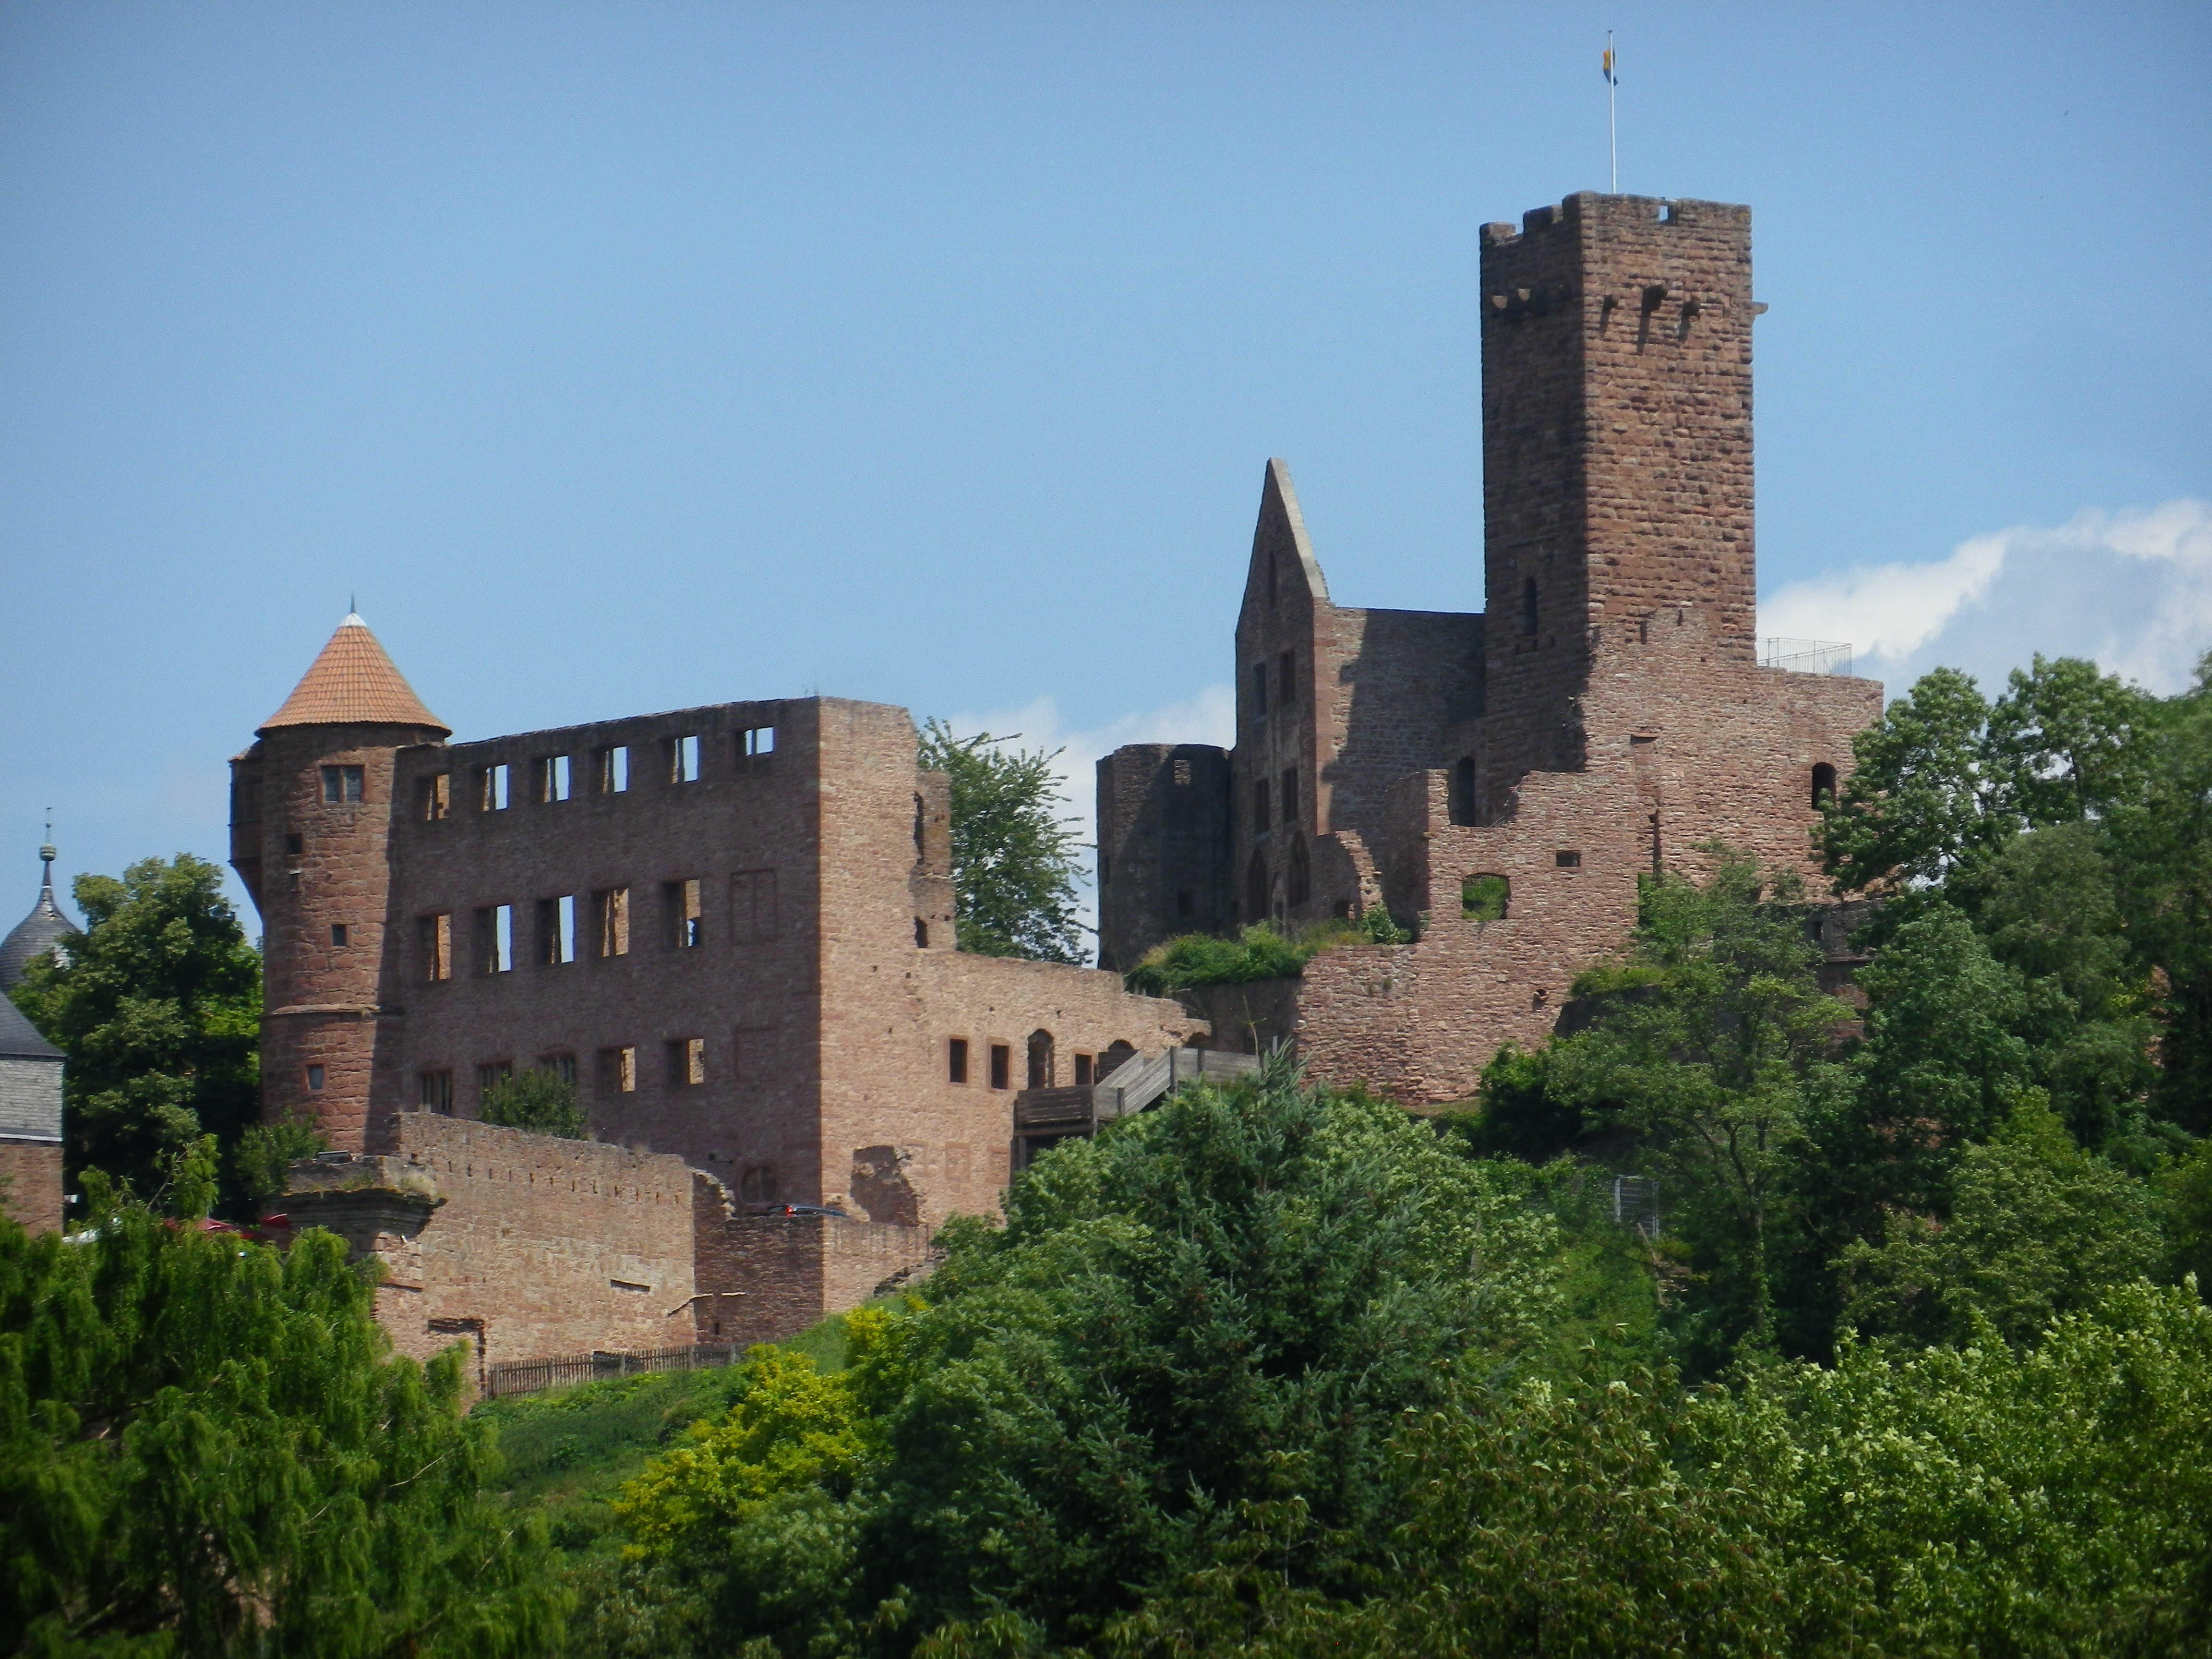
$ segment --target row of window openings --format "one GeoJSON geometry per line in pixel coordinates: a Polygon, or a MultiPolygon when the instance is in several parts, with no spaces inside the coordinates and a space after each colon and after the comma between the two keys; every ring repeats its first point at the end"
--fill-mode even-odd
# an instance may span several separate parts
{"type": "MultiPolygon", "coordinates": [[[[631,953],[631,890],[617,887],[589,894],[586,909],[573,894],[536,901],[535,959],[543,966],[574,963],[585,945],[598,959],[621,957],[631,953]],[[580,936],[580,915],[590,924],[590,934],[580,936]]],[[[738,872],[731,878],[731,930],[734,941],[746,944],[770,941],[777,936],[774,870],[738,872]]],[[[696,878],[661,884],[662,939],[670,949],[696,949],[706,940],[702,883],[696,878]]],[[[481,906],[473,912],[475,970],[481,976],[511,971],[516,963],[514,905],[481,906]]],[[[418,918],[418,939],[423,979],[431,982],[451,979],[454,970],[453,913],[446,911],[418,918]]],[[[344,945],[342,925],[333,928],[333,944],[344,945]]]]}
{"type": "Polygon", "coordinates": [[[1289,768],[1281,772],[1279,781],[1279,794],[1271,795],[1270,781],[1265,779],[1259,780],[1253,786],[1253,817],[1255,834],[1267,831],[1276,823],[1289,824],[1297,822],[1300,811],[1299,780],[1297,768],[1289,768]],[[1271,806],[1279,804],[1279,813],[1271,814],[1271,806]]]}
{"type": "MultiPolygon", "coordinates": [[[[566,802],[573,797],[574,779],[571,756],[542,757],[530,763],[532,799],[540,805],[566,802]]],[[[632,750],[629,745],[616,745],[592,751],[593,790],[603,796],[627,793],[630,787],[632,750]]],[[[702,738],[694,733],[668,738],[662,746],[665,781],[673,785],[696,782],[702,777],[702,738]]],[[[507,811],[512,803],[513,767],[507,763],[478,767],[474,774],[477,809],[481,811],[507,811]]],[[[775,727],[761,726],[744,729],[733,738],[738,769],[747,771],[775,751],[775,727]]],[[[440,773],[419,781],[422,817],[428,821],[444,820],[453,810],[451,774],[440,773]]],[[[335,769],[358,772],[359,769],[326,769],[325,799],[331,799],[327,775],[335,769]]],[[[358,793],[346,799],[361,799],[358,793]]]]}
{"type": "Polygon", "coordinates": [[[1272,705],[1288,708],[1295,702],[1297,678],[1297,657],[1293,650],[1281,652],[1272,670],[1267,662],[1254,664],[1249,672],[1250,697],[1253,719],[1266,719],[1272,705]]]}
{"type": "MultiPolygon", "coordinates": [[[[703,1036],[671,1038],[662,1044],[664,1083],[672,1091],[705,1085],[708,1080],[707,1044],[703,1036]]],[[[632,1044],[600,1048],[597,1054],[596,1079],[599,1095],[606,1098],[635,1092],[639,1086],[638,1048],[632,1044]]],[[[418,1073],[418,1102],[423,1110],[452,1115],[454,1101],[454,1073],[448,1069],[427,1069],[418,1073]]],[[[482,1062],[476,1067],[479,1103],[515,1070],[513,1060],[482,1062]]],[[[555,1052],[541,1056],[538,1064],[574,1089],[578,1084],[578,1060],[574,1053],[555,1052]]],[[[744,1054],[748,1047],[742,1039],[733,1046],[733,1054],[744,1054]]]]}
{"type": "MultiPolygon", "coordinates": [[[[1041,1030],[1031,1034],[1025,1045],[1026,1088],[1040,1089],[1057,1086],[1054,1040],[1049,1032],[1041,1030]]],[[[1133,1046],[1118,1040],[1100,1056],[1079,1052],[1073,1056],[1073,1087],[1089,1087],[1134,1053],[1133,1046]]],[[[987,1044],[988,1084],[991,1090],[1004,1091],[1012,1088],[1012,1044],[987,1044]]],[[[947,1040],[947,1079],[951,1084],[964,1085],[971,1082],[970,1043],[964,1036],[947,1040]]]]}

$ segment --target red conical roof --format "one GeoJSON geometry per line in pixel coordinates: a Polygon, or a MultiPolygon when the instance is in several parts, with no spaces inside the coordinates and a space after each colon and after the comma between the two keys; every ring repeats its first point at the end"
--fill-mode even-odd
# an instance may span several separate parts
{"type": "Polygon", "coordinates": [[[447,737],[452,732],[426,708],[358,615],[349,614],[278,711],[257,731],[263,735],[275,728],[324,724],[399,724],[430,728],[447,737]]]}

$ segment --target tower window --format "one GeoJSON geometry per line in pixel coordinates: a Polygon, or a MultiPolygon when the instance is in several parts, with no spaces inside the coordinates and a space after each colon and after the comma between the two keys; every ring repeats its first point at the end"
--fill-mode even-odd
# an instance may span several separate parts
{"type": "Polygon", "coordinates": [[[356,804],[364,801],[364,768],[356,765],[329,765],[321,768],[324,801],[327,804],[356,804]]]}
{"type": "Polygon", "coordinates": [[[1275,690],[1278,702],[1286,706],[1293,702],[1297,694],[1296,653],[1292,651],[1285,651],[1280,654],[1278,663],[1275,690]]]}
{"type": "Polygon", "coordinates": [[[1815,811],[1832,803],[1837,784],[1837,770],[1831,763],[1815,763],[1811,769],[1811,804],[1815,811]]]}
{"type": "Polygon", "coordinates": [[[1265,778],[1254,782],[1252,798],[1255,835],[1263,833],[1271,826],[1269,786],[1265,778]]]}
{"type": "Polygon", "coordinates": [[[1300,811],[1297,769],[1290,767],[1282,772],[1280,779],[1280,815],[1285,823],[1295,823],[1300,811]]]}
{"type": "Polygon", "coordinates": [[[331,942],[333,947],[343,947],[348,945],[349,941],[349,929],[347,924],[335,923],[331,926],[331,942]]]}
{"type": "Polygon", "coordinates": [[[969,1079],[969,1048],[967,1038],[955,1037],[948,1041],[948,1081],[955,1085],[966,1085],[969,1079]]]}
{"type": "Polygon", "coordinates": [[[1268,690],[1268,670],[1266,663],[1255,664],[1250,671],[1252,711],[1255,719],[1264,719],[1269,712],[1268,690]]]}
{"type": "Polygon", "coordinates": [[[601,795],[624,793],[628,790],[629,750],[628,745],[616,745],[596,750],[597,789],[601,795]]]}
{"type": "Polygon", "coordinates": [[[700,739],[696,734],[677,737],[670,741],[670,781],[677,785],[697,781],[700,775],[700,739]]]}
{"type": "Polygon", "coordinates": [[[1582,856],[1579,851],[1569,850],[1555,851],[1555,867],[1565,869],[1581,868],[1582,856]]]}
{"type": "Polygon", "coordinates": [[[1521,632],[1532,637],[1539,632],[1540,616],[1538,583],[1534,576],[1524,579],[1522,600],[1521,632]]]}
{"type": "Polygon", "coordinates": [[[285,849],[288,855],[297,856],[304,854],[305,837],[302,834],[287,834],[285,849]]]}
{"type": "Polygon", "coordinates": [[[1472,825],[1477,822],[1475,804],[1476,766],[1473,757],[1466,757],[1456,763],[1453,769],[1449,805],[1449,821],[1454,824],[1472,825]]]}
{"type": "Polygon", "coordinates": [[[306,1082],[308,1091],[317,1093],[322,1092],[325,1085],[325,1069],[321,1064],[310,1064],[306,1068],[306,1082]]]}
{"type": "Polygon", "coordinates": [[[1303,835],[1293,839],[1287,863],[1287,902],[1293,907],[1305,904],[1310,898],[1310,855],[1303,835]]]}
{"type": "Polygon", "coordinates": [[[478,809],[483,811],[506,811],[509,805],[510,768],[503,763],[478,769],[478,809]]]}

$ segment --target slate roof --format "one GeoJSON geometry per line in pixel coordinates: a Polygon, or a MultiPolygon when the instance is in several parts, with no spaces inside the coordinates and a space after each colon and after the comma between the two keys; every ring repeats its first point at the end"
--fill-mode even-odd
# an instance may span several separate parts
{"type": "Polygon", "coordinates": [[[41,849],[46,854],[46,874],[33,910],[0,943],[0,995],[22,980],[27,965],[33,957],[49,951],[57,942],[82,935],[82,930],[60,910],[55,901],[52,885],[52,848],[41,849]]]}
{"type": "Polygon", "coordinates": [[[0,995],[0,1057],[39,1059],[59,1061],[64,1058],[61,1051],[38,1033],[27,1017],[5,997],[0,995]]]}
{"type": "Polygon", "coordinates": [[[277,712],[257,730],[261,735],[276,728],[322,724],[397,724],[427,727],[450,737],[450,730],[427,708],[359,616],[349,613],[277,712]]]}

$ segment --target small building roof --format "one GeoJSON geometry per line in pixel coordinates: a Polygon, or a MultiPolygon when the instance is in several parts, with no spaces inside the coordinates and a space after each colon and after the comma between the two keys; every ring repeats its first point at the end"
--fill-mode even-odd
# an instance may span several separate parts
{"type": "Polygon", "coordinates": [[[27,1058],[59,1061],[65,1058],[61,1051],[39,1034],[27,1018],[4,996],[0,996],[0,1058],[27,1058]]]}
{"type": "Polygon", "coordinates": [[[61,911],[54,898],[52,877],[56,849],[51,842],[40,848],[45,870],[38,898],[32,911],[0,941],[0,996],[23,979],[27,965],[36,956],[52,953],[56,945],[73,937],[82,936],[82,929],[61,911]]]}
{"type": "Polygon", "coordinates": [[[449,737],[451,730],[427,708],[358,614],[349,613],[283,705],[257,732],[264,735],[276,728],[326,724],[393,724],[427,727],[449,737]]]}

